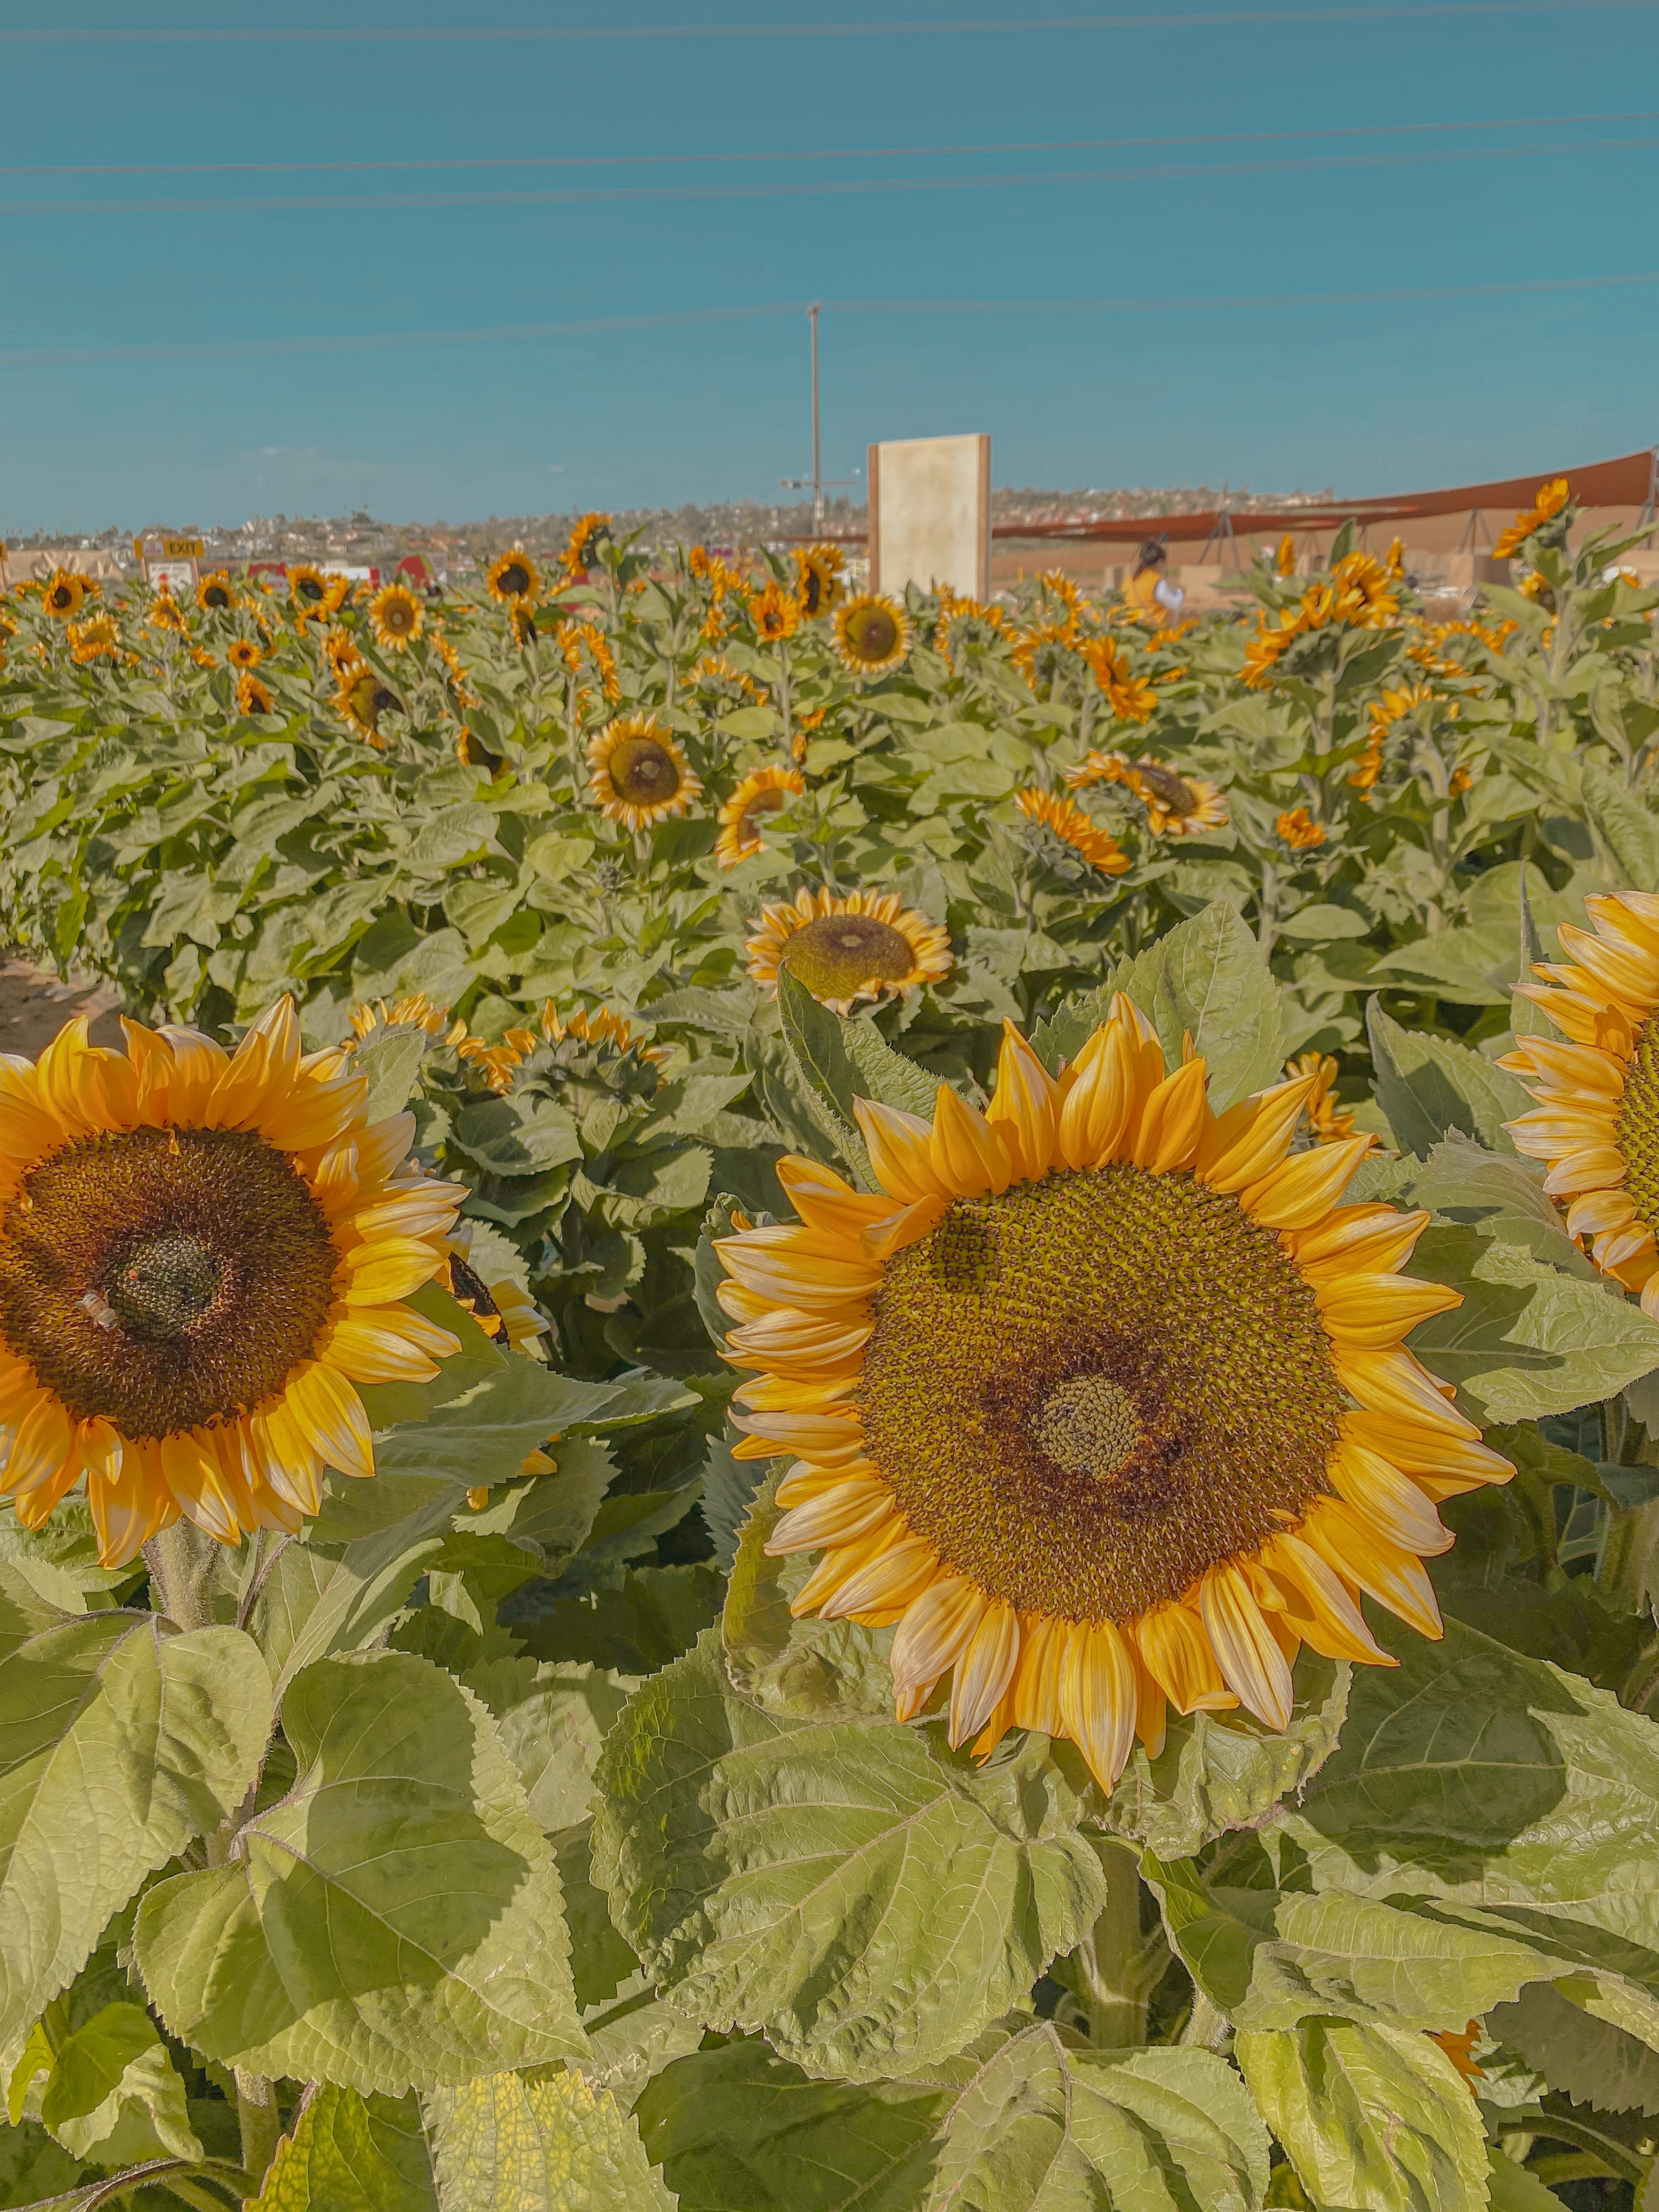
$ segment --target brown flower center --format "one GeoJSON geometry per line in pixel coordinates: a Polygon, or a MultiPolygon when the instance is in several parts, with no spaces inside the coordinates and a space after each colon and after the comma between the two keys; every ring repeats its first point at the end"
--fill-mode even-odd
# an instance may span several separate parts
{"type": "Polygon", "coordinates": [[[932,1233],[885,1267],[859,1394],[870,1453],[914,1528],[937,1546],[946,1565],[1021,1610],[1122,1622],[1185,1590],[1212,1565],[1252,1553],[1329,1492],[1324,1474],[1338,1438],[1343,1398],[1315,1297],[1273,1234],[1194,1177],[1122,1166],[1053,1175],[999,1196],[959,1201],[932,1233]]]}
{"type": "Polygon", "coordinates": [[[871,915],[843,913],[816,917],[790,936],[778,959],[814,996],[825,1002],[847,1000],[875,983],[902,983],[915,969],[915,948],[899,929],[871,915]]]}
{"type": "Polygon", "coordinates": [[[29,1171],[0,1223],[0,1338],[78,1419],[103,1415],[130,1437],[158,1437],[251,1410],[280,1389],[294,1366],[312,1354],[331,1310],[338,1254],[307,1182],[289,1156],[252,1131],[141,1128],[75,1140],[29,1171]]]}
{"type": "Polygon", "coordinates": [[[521,596],[528,592],[530,580],[528,571],[522,564],[514,562],[509,564],[499,573],[498,581],[500,587],[510,595],[521,596]]]}
{"type": "Polygon", "coordinates": [[[1173,814],[1187,815],[1197,807],[1198,797],[1190,786],[1176,773],[1159,764],[1142,763],[1137,766],[1135,775],[1139,783],[1146,787],[1163,809],[1173,814]]]}
{"type": "Polygon", "coordinates": [[[848,619],[845,632],[847,641],[855,658],[872,663],[887,658],[896,650],[900,635],[897,623],[890,611],[880,606],[870,606],[856,611],[848,619]]]}
{"type": "Polygon", "coordinates": [[[681,786],[680,771],[673,757],[658,739],[646,735],[621,739],[605,763],[611,784],[620,798],[636,804],[660,804],[674,798],[681,786]]]}

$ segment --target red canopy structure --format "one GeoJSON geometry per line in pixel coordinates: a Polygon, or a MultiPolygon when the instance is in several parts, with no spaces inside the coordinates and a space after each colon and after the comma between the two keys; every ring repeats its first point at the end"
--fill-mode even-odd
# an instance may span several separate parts
{"type": "Polygon", "coordinates": [[[1581,507],[1640,508],[1651,516],[1659,484],[1659,447],[1581,467],[1549,470],[1513,478],[1428,491],[1272,508],[1223,508],[1095,520],[1005,523],[994,526],[993,538],[1085,543],[1129,543],[1158,536],[1182,544],[1226,535],[1333,530],[1350,518],[1368,525],[1406,525],[1423,519],[1529,507],[1540,484],[1561,475],[1570,480],[1574,502],[1581,507]]]}

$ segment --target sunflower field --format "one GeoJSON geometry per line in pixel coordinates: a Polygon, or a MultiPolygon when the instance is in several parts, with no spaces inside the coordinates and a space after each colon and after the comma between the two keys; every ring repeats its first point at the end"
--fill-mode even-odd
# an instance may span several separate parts
{"type": "Polygon", "coordinates": [[[1563,483],[1507,533],[1517,580],[1445,621],[1347,532],[1312,574],[1287,544],[1242,572],[1231,609],[1161,628],[1053,573],[995,602],[854,590],[837,550],[650,559],[588,515],[556,567],[507,548],[471,594],[211,574],[190,600],[60,573],[10,594],[0,619],[0,940],[106,982],[127,1009],[119,1047],[72,1022],[37,1060],[0,1064],[0,2206],[369,2212],[1510,2212],[1659,2207],[1659,683],[1652,590],[1581,526],[1563,483]]]}

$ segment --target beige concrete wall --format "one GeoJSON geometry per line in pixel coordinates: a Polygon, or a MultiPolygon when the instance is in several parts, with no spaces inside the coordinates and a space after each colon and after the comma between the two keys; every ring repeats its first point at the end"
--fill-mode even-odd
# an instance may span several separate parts
{"type": "Polygon", "coordinates": [[[958,593],[983,599],[989,587],[990,439],[983,434],[872,443],[868,451],[872,586],[898,594],[912,581],[925,590],[948,584],[958,593]]]}

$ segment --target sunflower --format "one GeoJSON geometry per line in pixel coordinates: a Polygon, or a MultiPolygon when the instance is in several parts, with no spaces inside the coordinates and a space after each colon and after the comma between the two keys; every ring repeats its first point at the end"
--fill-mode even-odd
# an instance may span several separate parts
{"type": "Polygon", "coordinates": [[[1430,2033],[1428,2039],[1436,2044],[1449,2059],[1460,2076],[1469,2087],[1472,2094],[1478,2094],[1474,2087],[1475,2081],[1486,2079],[1486,2071],[1472,2057],[1474,2046],[1481,2038],[1481,2026],[1477,2020],[1470,2019],[1462,2032],[1430,2033]]]}
{"type": "Polygon", "coordinates": [[[903,910],[898,894],[857,890],[842,896],[825,889],[816,894],[803,887],[791,903],[764,906],[746,946],[749,975],[772,996],[784,968],[826,1007],[843,1015],[861,1000],[879,1000],[885,992],[902,998],[925,982],[939,981],[952,965],[948,931],[916,909],[903,910]]]}
{"type": "Polygon", "coordinates": [[[189,621],[169,589],[163,588],[157,592],[146,617],[146,626],[174,634],[182,637],[189,635],[189,621]]]}
{"type": "Polygon", "coordinates": [[[314,567],[306,562],[289,565],[287,575],[289,594],[296,615],[303,621],[329,611],[331,580],[314,567]]]}
{"type": "Polygon", "coordinates": [[[226,649],[226,659],[229,665],[240,670],[250,670],[259,665],[264,657],[262,648],[251,639],[240,638],[232,641],[226,649]]]}
{"type": "Polygon", "coordinates": [[[486,581],[490,595],[503,605],[525,599],[533,603],[539,598],[542,587],[540,574],[532,560],[519,548],[498,556],[488,571],[486,581]]]}
{"type": "Polygon", "coordinates": [[[1296,571],[1296,550],[1293,537],[1287,532],[1281,538],[1274,561],[1274,573],[1281,578],[1293,576],[1296,571]]]}
{"type": "Polygon", "coordinates": [[[196,595],[198,605],[204,612],[223,611],[233,608],[236,603],[234,590],[228,574],[223,571],[216,571],[203,578],[197,586],[196,595]]]}
{"type": "Polygon", "coordinates": [[[688,681],[692,689],[711,690],[754,702],[763,702],[768,695],[750,676],[735,669],[724,653],[719,656],[705,655],[691,669],[688,681]]]}
{"type": "Polygon", "coordinates": [[[83,1474],[103,1565],[118,1567],[181,1514],[226,1545],[257,1527],[295,1531],[319,1509],[324,1468],[364,1477],[374,1473],[369,1423],[354,1383],[428,1379],[457,1340],[401,1303],[442,1269],[459,1191],[424,1180],[406,1157],[415,1130],[410,1115],[366,1123],[367,1082],[338,1049],[303,1056],[292,1001],[280,1000],[230,1054],[204,1035],[125,1023],[126,1054],[91,1047],[85,1018],[72,1021],[33,1066],[9,1060],[0,1091],[0,1481],[24,1526],[36,1528],[83,1474]]]}
{"type": "Polygon", "coordinates": [[[1566,960],[1534,968],[1549,985],[1518,985],[1518,994],[1540,1006],[1562,1036],[1522,1036],[1497,1064],[1518,1076],[1539,1103],[1507,1126],[1518,1151],[1548,1164],[1545,1191],[1566,1202],[1568,1231],[1587,1243],[1597,1267],[1640,1298],[1644,1311],[1659,1317],[1659,895],[1627,890],[1586,898],[1592,932],[1564,923],[1557,931],[1566,960]]]}
{"type": "Polygon", "coordinates": [[[754,818],[758,815],[781,811],[789,795],[804,793],[804,778],[798,770],[768,766],[744,776],[719,810],[720,833],[714,854],[721,868],[727,870],[762,848],[763,841],[754,818]]]}
{"type": "Polygon", "coordinates": [[[1167,1711],[1243,1707],[1279,1729],[1292,1711],[1291,1664],[1301,1642],[1332,1656],[1389,1664],[1360,1613],[1362,1590],[1431,1637],[1441,1626],[1422,1558],[1449,1546],[1434,1501],[1511,1474],[1402,1345],[1418,1322],[1460,1303],[1455,1291],[1400,1274],[1428,1215],[1337,1201],[1371,1139],[1289,1155],[1310,1085],[1287,1084],[1212,1115],[1201,1057],[1170,1071],[1146,1021],[1122,994],[1058,1081],[1009,1024],[988,1113],[940,1085],[933,1121],[860,1100],[856,1109],[879,1189],[863,1196],[817,1164],[786,1157],[777,1174],[800,1218],[720,1240],[729,1361],[759,1374],[738,1390],[740,1457],[789,1456],[769,1552],[823,1551],[792,1610],[897,1627],[890,1653],[897,1717],[915,1715],[951,1670],[949,1738],[987,1753],[1011,1727],[1070,1738],[1109,1790],[1139,1735],[1158,1754],[1167,1711]]]}
{"type": "Polygon", "coordinates": [[[934,650],[949,660],[952,653],[955,627],[958,623],[975,622],[1004,636],[1012,635],[1004,609],[994,604],[985,605],[968,597],[958,597],[947,584],[939,589],[939,614],[933,637],[934,650]]]}
{"type": "Polygon", "coordinates": [[[77,664],[86,665],[100,658],[119,659],[119,643],[115,623],[109,612],[99,611],[82,622],[70,623],[67,633],[73,659],[77,664]]]}
{"type": "Polygon", "coordinates": [[[1227,803],[1216,783],[1183,775],[1145,755],[1135,763],[1092,751],[1081,767],[1066,771],[1067,786],[1077,789],[1099,781],[1119,781],[1126,784],[1147,809],[1147,829],[1154,835],[1184,835],[1224,825],[1229,818],[1227,803]],[[1109,773],[1108,763],[1118,763],[1116,774],[1109,773]]]}
{"type": "Polygon", "coordinates": [[[376,641],[384,648],[402,653],[422,632],[425,614],[421,602],[407,586],[395,582],[386,585],[369,602],[368,611],[376,641]]]}
{"type": "Polygon", "coordinates": [[[654,822],[684,814],[703,788],[673,733],[648,714],[616,718],[590,740],[587,755],[590,769],[589,790],[606,817],[635,831],[654,822]]]}
{"type": "Polygon", "coordinates": [[[473,1224],[461,1220],[447,1241],[447,1287],[459,1306],[471,1314],[486,1336],[519,1350],[532,1346],[550,1327],[526,1291],[507,1278],[489,1284],[473,1265],[471,1250],[473,1224]]]}
{"type": "Polygon", "coordinates": [[[208,670],[216,669],[219,665],[218,657],[209,649],[199,645],[191,647],[191,659],[197,665],[208,670]]]}
{"type": "MultiPolygon", "coordinates": [[[[395,1000],[389,1007],[383,999],[374,1003],[360,1002],[351,1014],[349,1025],[359,1040],[373,1034],[378,1030],[398,1026],[418,1027],[434,1038],[443,1034],[448,1024],[448,1008],[434,1006],[423,993],[414,993],[395,1000]]],[[[466,1034],[464,1023],[456,1025],[460,1036],[466,1034]]],[[[459,1036],[447,1041],[459,1042],[459,1036]]]]}
{"type": "Polygon", "coordinates": [[[842,596],[845,557],[839,547],[826,544],[817,544],[795,550],[793,556],[797,573],[796,596],[804,616],[810,618],[831,610],[842,596]]]}
{"type": "Polygon", "coordinates": [[[593,539],[610,525],[611,518],[609,514],[594,511],[583,514],[572,528],[560,564],[572,578],[586,566],[593,539]]]}
{"type": "Polygon", "coordinates": [[[1322,826],[1313,822],[1305,806],[1282,811],[1276,817],[1275,828],[1278,836],[1293,850],[1310,849],[1326,842],[1327,832],[1322,826]]]}
{"type": "Polygon", "coordinates": [[[341,684],[365,665],[351,633],[343,627],[328,630],[324,640],[324,653],[337,683],[341,684]]]}
{"type": "Polygon", "coordinates": [[[550,998],[542,1006],[540,1021],[544,1039],[556,1046],[568,1040],[613,1051],[621,1057],[631,1054],[647,1064],[664,1062],[671,1057],[671,1048],[652,1045],[647,1037],[635,1035],[628,1018],[602,1008],[592,1012],[578,1005],[565,1021],[559,1017],[555,1001],[550,998]]]}
{"type": "Polygon", "coordinates": [[[1072,799],[1031,787],[1015,794],[1014,804],[1028,818],[1044,828],[1100,872],[1115,876],[1127,872],[1133,864],[1113,836],[1097,825],[1088,814],[1072,799]]]}
{"type": "Polygon", "coordinates": [[[908,654],[913,639],[912,625],[905,608],[896,599],[868,592],[848,600],[835,611],[832,627],[832,646],[842,665],[857,676],[878,677],[899,666],[908,654]]]}
{"type": "Polygon", "coordinates": [[[41,587],[41,601],[47,612],[67,623],[79,615],[87,596],[87,580],[76,573],[58,568],[54,569],[41,587]]]}
{"type": "Polygon", "coordinates": [[[1493,546],[1492,557],[1497,560],[1509,559],[1518,551],[1535,532],[1565,509],[1571,496],[1568,479],[1559,478],[1540,486],[1531,509],[1517,514],[1493,546]]]}
{"type": "Polygon", "coordinates": [[[1149,720],[1158,702],[1154,687],[1137,674],[1109,638],[1098,635],[1084,641],[1079,649],[1116,720],[1140,723],[1149,720]]]}
{"type": "Polygon", "coordinates": [[[803,615],[802,602],[775,582],[769,582],[763,590],[749,594],[749,612],[757,636],[766,642],[779,642],[796,634],[803,615]]]}
{"type": "Polygon", "coordinates": [[[380,749],[386,744],[379,731],[379,720],[383,712],[404,712],[404,702],[370,667],[358,660],[344,671],[334,705],[356,734],[380,749]]]}
{"type": "Polygon", "coordinates": [[[1338,1108],[1334,1098],[1334,1089],[1340,1070],[1336,1058],[1310,1051],[1286,1063],[1286,1079],[1311,1083],[1304,1110],[1316,1143],[1322,1145],[1346,1140],[1354,1134],[1353,1113],[1338,1108]]]}

